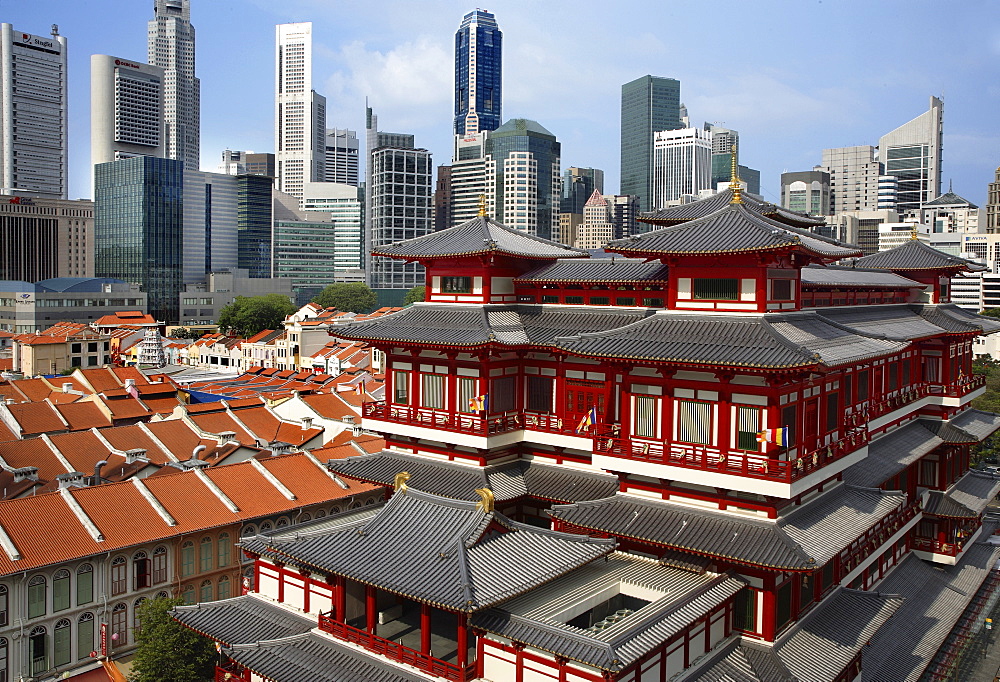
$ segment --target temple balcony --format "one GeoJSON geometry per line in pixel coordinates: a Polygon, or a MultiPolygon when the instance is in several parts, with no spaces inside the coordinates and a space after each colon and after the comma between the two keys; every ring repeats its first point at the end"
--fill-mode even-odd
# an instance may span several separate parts
{"type": "Polygon", "coordinates": [[[608,471],[624,472],[664,479],[675,480],[778,497],[789,498],[861,461],[867,454],[868,434],[866,429],[854,428],[848,435],[801,456],[791,457],[785,452],[772,457],[757,453],[713,446],[618,437],[614,427],[603,426],[598,428],[594,438],[594,464],[608,471]]]}
{"type": "Polygon", "coordinates": [[[840,552],[837,559],[838,579],[842,584],[848,584],[866,568],[876,561],[887,545],[891,545],[907,535],[920,521],[922,514],[919,504],[912,503],[902,507],[896,512],[887,516],[840,552]]]}
{"type": "Polygon", "coordinates": [[[214,682],[250,682],[251,678],[251,672],[233,661],[229,661],[222,665],[217,665],[215,669],[214,682]]]}
{"type": "Polygon", "coordinates": [[[985,377],[981,375],[971,375],[946,384],[925,382],[915,383],[889,396],[871,402],[866,410],[848,415],[849,422],[860,423],[861,419],[870,420],[871,428],[879,428],[898,419],[915,410],[929,405],[950,406],[954,407],[966,405],[985,391],[985,377]]]}
{"type": "MultiPolygon", "coordinates": [[[[418,612],[414,627],[404,627],[394,634],[396,642],[336,620],[333,612],[319,614],[318,628],[336,638],[359,646],[374,653],[399,663],[412,666],[432,676],[459,682],[464,682],[476,678],[476,663],[463,666],[436,658],[431,654],[405,646],[401,642],[408,638],[412,638],[418,647],[421,640],[420,617],[418,612]]],[[[403,626],[408,625],[402,616],[394,621],[403,626]]],[[[431,643],[429,635],[426,642],[431,643]]]]}
{"type": "Polygon", "coordinates": [[[979,538],[982,533],[982,525],[970,535],[960,537],[954,536],[945,540],[938,538],[914,537],[913,542],[913,548],[915,555],[924,560],[946,565],[954,565],[958,563],[968,548],[972,546],[979,538]]]}

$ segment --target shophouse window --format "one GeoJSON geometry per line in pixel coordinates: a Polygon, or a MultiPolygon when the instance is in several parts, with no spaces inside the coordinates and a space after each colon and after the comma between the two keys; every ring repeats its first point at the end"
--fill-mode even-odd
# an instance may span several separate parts
{"type": "Polygon", "coordinates": [[[42,576],[35,576],[29,580],[27,592],[28,606],[28,618],[34,618],[45,615],[47,606],[47,580],[42,576]]]}
{"type": "Polygon", "coordinates": [[[93,595],[94,587],[93,578],[94,574],[92,565],[88,563],[80,566],[77,570],[77,605],[87,604],[93,602],[93,595]]]}

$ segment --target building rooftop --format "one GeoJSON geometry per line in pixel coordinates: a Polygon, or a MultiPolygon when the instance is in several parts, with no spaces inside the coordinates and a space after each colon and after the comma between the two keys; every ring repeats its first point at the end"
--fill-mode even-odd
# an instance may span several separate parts
{"type": "MultiPolygon", "coordinates": [[[[728,188],[707,198],[679,206],[670,207],[642,214],[637,218],[640,222],[663,226],[668,226],[686,222],[707,216],[731,204],[733,197],[733,190],[728,188]]],[[[742,203],[751,211],[794,227],[808,228],[823,225],[825,220],[787,209],[775,204],[768,202],[758,195],[746,192],[741,192],[742,203]]]]}

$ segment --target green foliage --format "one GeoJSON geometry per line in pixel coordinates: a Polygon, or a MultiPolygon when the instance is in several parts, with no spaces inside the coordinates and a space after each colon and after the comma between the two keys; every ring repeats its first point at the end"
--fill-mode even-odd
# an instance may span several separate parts
{"type": "MultiPolygon", "coordinates": [[[[971,403],[973,408],[989,412],[1000,412],[1000,363],[988,356],[979,356],[973,363],[973,373],[986,376],[985,392],[971,403]]],[[[986,461],[1000,461],[1000,434],[995,434],[974,447],[972,453],[972,459],[974,463],[986,461]]]]}
{"type": "Polygon", "coordinates": [[[404,300],[404,305],[408,305],[412,303],[425,301],[426,290],[426,286],[415,286],[408,291],[404,300]]]}
{"type": "Polygon", "coordinates": [[[979,314],[986,316],[1000,318],[1000,308],[992,308],[990,309],[984,310],[979,314]]]}
{"type": "Polygon", "coordinates": [[[196,339],[200,338],[204,335],[203,331],[182,327],[178,327],[171,332],[170,337],[177,339],[196,339]]]}
{"type": "Polygon", "coordinates": [[[311,300],[324,308],[335,307],[338,311],[361,313],[365,313],[375,309],[378,301],[377,296],[366,284],[359,282],[352,283],[335,283],[328,286],[311,300]]]}
{"type": "Polygon", "coordinates": [[[207,638],[181,625],[170,616],[169,611],[184,601],[180,599],[157,598],[145,601],[137,609],[142,628],[134,632],[138,645],[133,661],[130,682],[203,682],[212,679],[217,655],[213,642],[207,638]]]}
{"type": "Polygon", "coordinates": [[[222,308],[219,319],[219,328],[247,338],[265,329],[280,329],[285,317],[295,312],[296,308],[287,296],[277,293],[251,297],[238,296],[234,301],[222,308]]]}

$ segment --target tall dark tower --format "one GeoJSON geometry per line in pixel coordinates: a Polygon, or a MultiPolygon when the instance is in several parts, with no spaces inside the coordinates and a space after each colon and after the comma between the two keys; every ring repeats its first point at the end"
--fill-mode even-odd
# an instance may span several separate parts
{"type": "Polygon", "coordinates": [[[455,37],[455,135],[463,135],[467,132],[492,131],[501,125],[502,34],[492,13],[478,9],[465,15],[455,37]]]}
{"type": "Polygon", "coordinates": [[[647,75],[622,85],[621,114],[621,194],[639,196],[641,211],[649,211],[652,207],[652,180],[653,136],[655,132],[684,128],[680,113],[680,82],[675,79],[647,75]]]}

